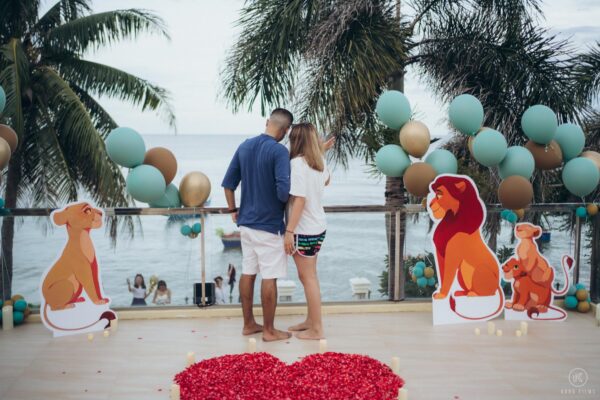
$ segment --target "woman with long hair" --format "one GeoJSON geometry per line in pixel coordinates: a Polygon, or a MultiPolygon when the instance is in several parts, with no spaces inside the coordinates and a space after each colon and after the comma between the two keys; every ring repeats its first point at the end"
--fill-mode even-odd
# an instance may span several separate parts
{"type": "Polygon", "coordinates": [[[300,339],[320,339],[324,337],[321,314],[321,302],[320,287],[316,268],[318,253],[324,240],[326,231],[326,218],[322,203],[324,188],[329,184],[330,176],[324,157],[324,148],[314,125],[309,123],[300,123],[293,127],[290,134],[291,182],[290,197],[288,208],[288,219],[284,243],[287,254],[292,255],[296,264],[300,280],[303,285],[307,301],[308,313],[305,321],[288,329],[299,332],[295,335],[300,339]]]}

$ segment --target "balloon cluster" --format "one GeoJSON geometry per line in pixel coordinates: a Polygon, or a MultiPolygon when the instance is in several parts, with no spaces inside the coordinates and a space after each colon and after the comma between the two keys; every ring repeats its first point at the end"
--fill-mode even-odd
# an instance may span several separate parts
{"type": "Polygon", "coordinates": [[[586,313],[590,310],[590,306],[591,300],[588,292],[583,284],[577,284],[570,287],[565,298],[565,306],[567,309],[576,310],[582,313],[586,313]]]}
{"type": "Polygon", "coordinates": [[[588,217],[589,216],[594,216],[599,213],[599,209],[598,205],[590,203],[585,207],[581,206],[576,209],[576,216],[583,219],[588,217]]]}
{"type": "MultiPolygon", "coordinates": [[[[0,300],[0,309],[5,306],[13,306],[13,321],[14,325],[18,325],[22,324],[25,320],[31,313],[30,307],[27,302],[22,295],[16,294],[11,299],[4,301],[0,300]]],[[[2,313],[0,313],[0,322],[2,322],[2,313]]]]}
{"type": "Polygon", "coordinates": [[[417,261],[412,269],[411,275],[411,279],[416,282],[418,287],[423,288],[428,286],[433,287],[436,285],[435,270],[432,266],[426,266],[425,262],[421,261],[417,261]]]}
{"type": "Polygon", "coordinates": [[[131,168],[126,180],[127,190],[132,197],[138,201],[148,203],[151,207],[164,208],[177,208],[183,205],[187,207],[197,207],[203,205],[210,195],[211,187],[210,181],[206,175],[200,172],[190,172],[183,177],[178,189],[172,182],[177,172],[177,160],[171,151],[162,147],[151,148],[147,152],[144,141],[140,134],[131,128],[119,127],[110,132],[105,142],[108,155],[115,163],[123,167],[131,168]]]}
{"type": "Polygon", "coordinates": [[[379,119],[391,129],[399,131],[399,141],[400,145],[390,144],[384,146],[376,153],[375,162],[380,172],[389,177],[403,177],[404,186],[409,193],[415,196],[423,197],[427,195],[430,183],[434,180],[437,175],[445,173],[456,173],[458,166],[456,158],[451,152],[443,149],[437,149],[433,151],[422,161],[411,163],[409,156],[421,159],[429,149],[430,141],[430,132],[426,125],[419,121],[411,120],[411,109],[409,101],[402,92],[391,90],[382,93],[377,102],[376,111],[379,119]]]}
{"type": "Polygon", "coordinates": [[[196,238],[201,232],[202,226],[201,228],[201,224],[197,222],[192,225],[191,226],[186,224],[180,227],[180,233],[184,236],[186,236],[192,239],[196,238]]]}
{"type": "MultiPolygon", "coordinates": [[[[18,137],[15,131],[10,127],[6,125],[0,124],[0,172],[7,167],[10,161],[12,155],[16,149],[18,144],[18,137]]],[[[3,112],[6,104],[6,95],[4,90],[0,85],[0,114],[3,112]]]]}

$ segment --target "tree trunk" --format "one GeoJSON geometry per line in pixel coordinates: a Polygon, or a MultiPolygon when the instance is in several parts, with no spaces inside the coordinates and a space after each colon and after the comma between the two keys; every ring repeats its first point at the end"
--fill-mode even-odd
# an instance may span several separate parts
{"type": "MultiPolygon", "coordinates": [[[[15,221],[13,216],[6,217],[2,217],[0,267],[1,265],[0,284],[0,294],[3,300],[9,299],[12,295],[13,259],[13,251],[14,229],[15,221]]],[[[21,179],[20,162],[21,162],[19,153],[18,152],[13,155],[10,162],[8,171],[5,194],[5,207],[8,209],[16,208],[17,202],[17,189],[21,179]]]]}

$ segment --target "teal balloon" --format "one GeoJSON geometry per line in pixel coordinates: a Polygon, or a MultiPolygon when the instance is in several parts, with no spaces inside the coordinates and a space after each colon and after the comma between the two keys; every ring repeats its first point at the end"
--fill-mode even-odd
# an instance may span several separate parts
{"type": "Polygon", "coordinates": [[[391,177],[401,177],[411,163],[408,156],[400,146],[391,144],[384,146],[376,153],[375,162],[378,169],[381,172],[385,175],[391,177]]]}
{"type": "Polygon", "coordinates": [[[570,285],[567,292],[567,296],[575,296],[577,288],[573,285],[570,285]]]}
{"type": "Polygon", "coordinates": [[[188,236],[191,232],[192,234],[192,227],[191,227],[188,225],[182,225],[180,229],[180,233],[185,236],[188,236]]]}
{"type": "Polygon", "coordinates": [[[428,279],[424,277],[420,277],[417,279],[417,283],[418,287],[423,288],[427,286],[428,280],[428,279]]]}
{"type": "Polygon", "coordinates": [[[447,150],[443,149],[437,149],[432,152],[425,158],[425,162],[431,165],[434,169],[438,175],[446,173],[456,174],[458,169],[458,165],[457,160],[453,153],[447,150]]]}
{"type": "Polygon", "coordinates": [[[577,283],[575,286],[576,292],[577,290],[586,289],[586,286],[585,285],[581,283],[577,283]]]}
{"type": "Polygon", "coordinates": [[[126,182],[127,190],[132,197],[140,202],[151,203],[160,199],[165,195],[166,185],[164,177],[158,169],[149,165],[140,165],[130,171],[127,177],[126,182]]]}
{"type": "Polygon", "coordinates": [[[535,105],[528,108],[523,115],[521,119],[521,127],[526,136],[534,142],[540,144],[547,144],[555,138],[558,125],[558,121],[555,113],[549,107],[542,105],[535,105]]]}
{"type": "Polygon", "coordinates": [[[5,107],[6,103],[6,95],[4,90],[0,85],[0,113],[2,113],[5,107]]]}
{"type": "Polygon", "coordinates": [[[473,142],[473,155],[476,160],[484,166],[491,167],[498,165],[502,162],[506,155],[508,147],[505,137],[498,131],[491,129],[486,129],[479,133],[475,138],[473,142]]]}
{"type": "Polygon", "coordinates": [[[164,195],[158,200],[150,203],[150,206],[156,208],[177,208],[181,207],[181,202],[178,188],[173,184],[169,184],[166,188],[164,195]]]}
{"type": "Polygon", "coordinates": [[[419,268],[424,269],[426,266],[425,262],[421,261],[418,261],[415,265],[416,268],[419,268]]]}
{"type": "Polygon", "coordinates": [[[566,161],[570,160],[580,155],[585,145],[585,135],[581,127],[578,125],[570,123],[566,123],[558,126],[554,139],[559,145],[563,155],[563,159],[566,161]]]}
{"type": "Polygon", "coordinates": [[[515,223],[518,221],[518,216],[513,211],[509,211],[511,212],[507,213],[506,220],[509,222],[514,224],[515,223]]]}
{"type": "Polygon", "coordinates": [[[120,127],[111,131],[105,142],[107,152],[110,158],[117,164],[124,167],[131,168],[137,167],[143,163],[144,158],[146,151],[144,141],[140,134],[130,128],[120,127]]]}
{"type": "Polygon", "coordinates": [[[375,111],[380,121],[382,122],[390,128],[398,131],[404,124],[410,120],[411,114],[411,109],[410,104],[406,96],[401,91],[390,90],[382,93],[377,102],[375,111]]]}
{"type": "Polygon", "coordinates": [[[435,278],[433,277],[431,277],[427,279],[427,285],[432,287],[435,286],[436,282],[435,278]]]}
{"type": "Polygon", "coordinates": [[[600,180],[600,171],[594,162],[589,159],[581,157],[577,157],[565,163],[562,173],[562,180],[566,188],[573,194],[580,197],[583,197],[595,190],[600,180]]]}
{"type": "Polygon", "coordinates": [[[4,208],[5,204],[5,200],[2,198],[0,198],[0,208],[4,208]]]}
{"type": "Polygon", "coordinates": [[[14,325],[19,325],[23,323],[24,319],[24,313],[20,311],[13,311],[13,321],[14,325]]]}
{"type": "Polygon", "coordinates": [[[584,207],[579,207],[576,209],[576,213],[577,217],[582,218],[586,218],[588,214],[587,213],[587,209],[584,207]]]}
{"type": "Polygon", "coordinates": [[[198,234],[201,232],[201,224],[199,223],[194,223],[192,227],[192,232],[198,234]]]}
{"type": "Polygon", "coordinates": [[[413,269],[413,275],[417,277],[418,278],[423,277],[424,273],[424,269],[420,267],[416,266],[413,269]]]}
{"type": "Polygon", "coordinates": [[[458,95],[450,104],[449,111],[449,118],[452,125],[459,131],[464,134],[473,136],[477,133],[483,124],[484,116],[484,112],[483,107],[477,98],[468,94],[458,95]]]}
{"type": "Polygon", "coordinates": [[[16,301],[15,302],[13,306],[16,311],[24,312],[27,307],[27,303],[25,300],[21,299],[20,299],[16,301]]]}
{"type": "Polygon", "coordinates": [[[566,308],[569,309],[574,309],[577,307],[578,303],[578,301],[576,297],[574,296],[566,296],[565,299],[564,303],[566,308]]]}
{"type": "Polygon", "coordinates": [[[507,149],[505,158],[500,163],[498,166],[499,174],[502,180],[510,176],[517,175],[521,176],[529,180],[533,174],[535,167],[535,161],[533,156],[529,150],[521,146],[512,146],[507,149]]]}
{"type": "Polygon", "coordinates": [[[502,210],[500,214],[501,218],[506,220],[511,211],[512,210],[505,209],[503,210],[502,210]]]}

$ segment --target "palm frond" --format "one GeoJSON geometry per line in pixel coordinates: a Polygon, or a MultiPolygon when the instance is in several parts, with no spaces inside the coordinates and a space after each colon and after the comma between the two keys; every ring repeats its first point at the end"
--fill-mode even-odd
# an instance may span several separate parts
{"type": "Polygon", "coordinates": [[[22,99],[24,88],[28,87],[29,81],[29,62],[23,50],[20,40],[16,38],[12,38],[6,45],[0,47],[0,52],[1,56],[4,60],[3,65],[6,65],[5,69],[0,73],[0,81],[6,92],[7,100],[5,116],[9,118],[12,126],[17,134],[20,141],[23,139],[24,131],[24,120],[22,99]]]}
{"type": "Polygon", "coordinates": [[[588,52],[580,55],[576,58],[573,73],[579,95],[586,101],[591,102],[598,100],[600,96],[600,42],[596,42],[594,46],[590,47],[588,52]]]}
{"type": "Polygon", "coordinates": [[[90,12],[91,13],[90,0],[60,0],[45,13],[37,22],[33,29],[35,34],[43,36],[50,30],[65,22],[74,20],[90,12]]]}
{"type": "Polygon", "coordinates": [[[38,11],[40,4],[40,0],[2,0],[0,3],[0,43],[6,43],[12,38],[23,38],[30,28],[34,26],[38,19],[38,11]]]}

